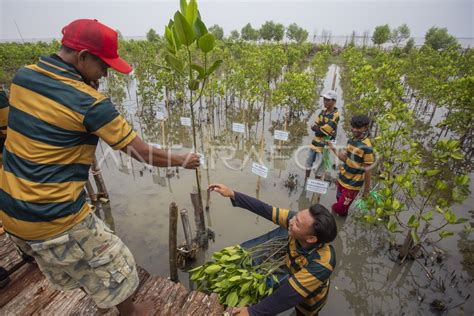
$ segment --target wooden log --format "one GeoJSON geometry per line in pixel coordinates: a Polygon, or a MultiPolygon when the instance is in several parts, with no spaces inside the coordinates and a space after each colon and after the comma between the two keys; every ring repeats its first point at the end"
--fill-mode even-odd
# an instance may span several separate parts
{"type": "MultiPolygon", "coordinates": [[[[0,290],[0,315],[99,315],[98,309],[92,299],[80,289],[64,292],[55,290],[49,283],[35,264],[26,264],[11,275],[11,281],[7,287],[0,290]]],[[[140,284],[132,298],[136,303],[149,302],[153,305],[156,315],[222,315],[223,311],[215,294],[208,296],[203,293],[195,292],[190,293],[181,283],[174,283],[169,280],[159,277],[151,278],[147,271],[138,267],[140,284]]],[[[10,249],[12,245],[11,241],[4,236],[0,236],[0,254],[5,254],[5,249],[10,249]]],[[[112,316],[118,315],[118,311],[115,307],[107,311],[104,315],[112,316]]],[[[17,253],[17,260],[21,260],[17,253]]]]}
{"type": "MultiPolygon", "coordinates": [[[[81,303],[82,300],[93,306],[95,305],[85,292],[80,289],[70,291],[58,291],[57,295],[47,304],[41,309],[40,314],[47,315],[72,315],[78,312],[78,307],[81,303]]],[[[94,309],[95,313],[98,309],[94,309]]]]}
{"type": "Polygon", "coordinates": [[[13,243],[6,234],[0,236],[0,267],[2,267],[8,271],[18,264],[22,259],[15,247],[13,243]]]}
{"type": "Polygon", "coordinates": [[[14,273],[10,275],[10,281],[5,288],[0,288],[0,309],[3,310],[3,308],[7,303],[11,301],[17,296],[25,289],[40,281],[44,277],[35,264],[26,264],[21,268],[14,273]]]}
{"type": "MultiPolygon", "coordinates": [[[[100,314],[94,302],[84,291],[78,289],[73,291],[61,292],[48,304],[42,309],[41,314],[50,315],[75,315],[100,314]]],[[[135,298],[140,289],[143,285],[150,277],[149,273],[140,267],[137,267],[140,282],[138,287],[133,296],[135,298]]],[[[117,308],[110,308],[104,315],[119,315],[117,308]]]]}
{"type": "Polygon", "coordinates": [[[5,305],[2,308],[2,312],[6,315],[30,315],[39,312],[39,310],[56,296],[59,292],[51,287],[46,279],[41,274],[41,278],[35,282],[31,282],[27,288],[23,286],[23,290],[20,292],[5,305]]]}
{"type": "Polygon", "coordinates": [[[194,192],[193,191],[190,195],[194,210],[194,215],[197,232],[196,233],[196,237],[198,244],[201,248],[207,248],[208,246],[208,242],[206,230],[204,214],[202,206],[202,203],[200,203],[200,199],[198,193],[194,192]]]}
{"type": "Polygon", "coordinates": [[[170,275],[170,279],[175,282],[179,281],[178,280],[177,263],[177,230],[178,212],[178,208],[175,202],[171,202],[169,209],[169,255],[170,275]]]}
{"type": "Polygon", "coordinates": [[[140,290],[135,300],[136,303],[140,303],[147,302],[152,305],[156,315],[177,315],[183,304],[187,296],[188,292],[186,288],[180,283],[174,283],[169,280],[159,277],[154,277],[147,280],[140,290]]]}
{"type": "Polygon", "coordinates": [[[180,311],[179,315],[216,315],[214,316],[222,315],[224,311],[223,307],[219,304],[219,300],[217,295],[213,293],[209,296],[205,295],[204,293],[200,292],[192,291],[188,296],[180,311]]]}

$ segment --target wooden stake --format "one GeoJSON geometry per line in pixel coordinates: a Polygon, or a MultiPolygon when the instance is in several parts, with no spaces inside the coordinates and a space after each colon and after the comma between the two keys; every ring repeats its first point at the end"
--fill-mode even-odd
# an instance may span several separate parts
{"type": "Polygon", "coordinates": [[[337,66],[338,68],[337,64],[334,71],[334,74],[332,84],[332,88],[330,89],[335,90],[336,83],[337,73],[337,66]]]}
{"type": "Polygon", "coordinates": [[[189,250],[190,248],[191,250],[192,242],[192,237],[191,228],[189,220],[188,212],[186,209],[182,209],[180,212],[183,227],[184,235],[185,233],[186,244],[189,250]]]}
{"type": "MultiPolygon", "coordinates": [[[[262,133],[260,141],[259,161],[259,163],[262,163],[262,159],[264,148],[264,140],[263,133],[262,133]]],[[[256,192],[256,196],[257,200],[259,198],[260,184],[260,176],[256,176],[258,177],[257,179],[256,192]]]]}
{"type": "Polygon", "coordinates": [[[95,158],[91,166],[92,174],[94,178],[98,191],[98,197],[107,199],[109,198],[107,190],[101,172],[96,160],[95,158]]]}
{"type": "Polygon", "coordinates": [[[202,204],[200,200],[199,196],[197,192],[190,193],[191,199],[192,204],[194,209],[194,215],[197,232],[196,233],[196,238],[198,243],[201,248],[207,248],[208,244],[205,222],[204,214],[202,204]]]}
{"type": "Polygon", "coordinates": [[[91,183],[89,182],[91,181],[87,180],[85,185],[87,193],[88,193],[89,197],[93,203],[97,201],[97,195],[96,195],[91,183]]]}
{"type": "Polygon", "coordinates": [[[175,202],[171,202],[169,209],[169,255],[170,275],[170,279],[174,282],[178,282],[177,259],[177,228],[178,212],[178,208],[175,202]]]}

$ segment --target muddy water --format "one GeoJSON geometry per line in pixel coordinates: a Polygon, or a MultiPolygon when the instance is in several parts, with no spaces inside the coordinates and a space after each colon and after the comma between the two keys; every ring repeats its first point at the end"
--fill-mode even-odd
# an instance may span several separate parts
{"type": "MultiPolygon", "coordinates": [[[[332,276],[329,299],[321,315],[378,314],[390,315],[431,313],[430,304],[435,299],[441,299],[447,306],[450,314],[474,314],[474,302],[472,298],[465,300],[466,296],[473,291],[473,238],[466,239],[461,232],[439,244],[447,252],[441,263],[428,268],[438,281],[429,281],[425,270],[417,262],[408,262],[400,266],[391,259],[391,253],[383,238],[383,233],[365,226],[356,220],[354,215],[347,218],[337,218],[339,234],[334,244],[337,252],[337,267],[332,276]],[[437,289],[436,284],[447,289],[443,293],[437,289]]],[[[106,156],[101,166],[111,199],[110,206],[100,212],[134,253],[137,263],[153,274],[169,276],[168,257],[168,207],[173,200],[181,208],[192,209],[189,193],[195,185],[195,172],[187,169],[171,170],[150,168],[141,163],[129,160],[125,155],[111,152],[103,145],[97,151],[98,158],[106,156]]],[[[297,149],[311,143],[310,125],[316,113],[312,113],[289,126],[290,137],[289,148],[285,149],[285,142],[281,142],[283,149],[278,152],[279,141],[274,141],[269,128],[284,129],[283,121],[276,122],[279,110],[275,109],[265,114],[265,149],[262,162],[270,169],[267,178],[260,181],[259,198],[273,205],[296,210],[308,207],[315,196],[303,190],[304,172],[302,168],[307,154],[306,149],[297,149]],[[295,174],[298,183],[292,191],[284,183],[295,174]],[[280,153],[283,158],[274,160],[271,155],[280,153]]],[[[237,191],[256,196],[257,176],[251,172],[251,163],[257,160],[262,122],[250,132],[252,142],[247,146],[242,143],[241,137],[225,128],[225,121],[221,121],[215,132],[203,121],[205,141],[214,146],[213,152],[205,156],[214,165],[207,171],[202,168],[202,186],[207,187],[209,175],[210,182],[224,183],[237,191]],[[223,149],[223,145],[237,147],[234,159],[231,151],[223,149]],[[246,157],[252,151],[251,158],[246,157]]],[[[244,210],[232,207],[230,201],[213,193],[210,202],[210,210],[206,215],[207,225],[216,233],[216,239],[205,255],[209,256],[215,251],[227,246],[239,243],[262,234],[274,228],[273,224],[244,210]]],[[[125,101],[125,107],[130,114],[139,133],[149,142],[163,144],[160,122],[152,117],[138,119],[135,98],[125,101]]],[[[179,126],[178,121],[173,130],[173,146],[177,152],[188,152],[192,148],[191,128],[179,126]]],[[[473,222],[472,196],[462,205],[455,208],[457,213],[473,222]]],[[[333,182],[328,192],[321,197],[321,203],[329,208],[335,199],[335,187],[333,182]]],[[[324,85],[327,90],[331,85],[335,67],[331,65],[324,85]]],[[[348,139],[340,126],[337,141],[338,145],[344,145],[348,139]]],[[[340,96],[336,106],[342,111],[343,105],[342,91],[337,83],[337,89],[340,96]]],[[[187,285],[187,273],[180,273],[181,281],[187,285]]],[[[185,239],[179,222],[178,240],[185,239]]],[[[336,171],[331,170],[330,179],[337,177],[336,171]]],[[[233,121],[243,123],[239,116],[234,116],[233,121]]],[[[207,197],[203,194],[204,204],[207,197]]],[[[357,211],[353,209],[351,215],[357,211]]]]}

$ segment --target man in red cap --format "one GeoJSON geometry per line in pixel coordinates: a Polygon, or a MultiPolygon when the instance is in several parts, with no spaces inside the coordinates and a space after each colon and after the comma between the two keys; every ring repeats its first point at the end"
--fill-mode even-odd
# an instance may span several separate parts
{"type": "Polygon", "coordinates": [[[84,185],[88,178],[90,166],[94,159],[99,137],[114,149],[122,151],[155,166],[182,166],[191,170],[199,166],[199,158],[195,153],[176,154],[155,148],[145,143],[133,130],[115,108],[110,99],[97,90],[99,78],[106,76],[109,67],[123,73],[129,73],[132,69],[118,54],[117,32],[95,20],[81,19],[72,22],[63,28],[62,47],[57,54],[47,57],[41,57],[38,63],[21,68],[14,77],[10,90],[8,132],[3,153],[4,168],[0,170],[0,219],[15,244],[25,253],[35,258],[41,270],[54,286],[62,290],[81,288],[93,298],[99,308],[105,309],[117,306],[121,315],[138,315],[146,312],[143,306],[135,306],[130,298],[138,286],[138,275],[133,255],[120,239],[94,214],[86,200],[84,185]]]}

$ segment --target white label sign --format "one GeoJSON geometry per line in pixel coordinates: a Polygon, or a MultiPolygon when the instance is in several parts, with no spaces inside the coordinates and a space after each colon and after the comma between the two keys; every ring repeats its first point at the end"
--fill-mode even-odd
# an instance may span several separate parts
{"type": "Polygon", "coordinates": [[[152,143],[148,144],[156,148],[160,149],[163,147],[159,144],[155,143],[152,143]]]}
{"type": "Polygon", "coordinates": [[[252,163],[252,173],[253,173],[261,177],[266,178],[268,174],[268,168],[262,165],[260,165],[256,163],[252,163]]]}
{"type": "Polygon", "coordinates": [[[234,132],[243,133],[245,132],[245,125],[240,123],[232,123],[232,129],[234,132]]]}
{"type": "Polygon", "coordinates": [[[306,190],[309,191],[322,194],[326,194],[329,186],[329,182],[319,180],[309,179],[308,178],[306,186],[306,190]]]}
{"type": "Polygon", "coordinates": [[[180,118],[181,122],[181,125],[186,126],[191,126],[191,118],[187,117],[182,117],[180,118]]]}
{"type": "Polygon", "coordinates": [[[203,166],[206,164],[205,156],[204,155],[199,153],[198,156],[199,154],[200,161],[200,165],[203,166]]]}
{"type": "Polygon", "coordinates": [[[287,141],[288,139],[289,133],[285,131],[277,130],[275,130],[274,133],[274,138],[277,140],[287,141]]]}
{"type": "Polygon", "coordinates": [[[164,113],[162,112],[157,112],[156,114],[156,118],[159,120],[164,120],[164,113]]]}

